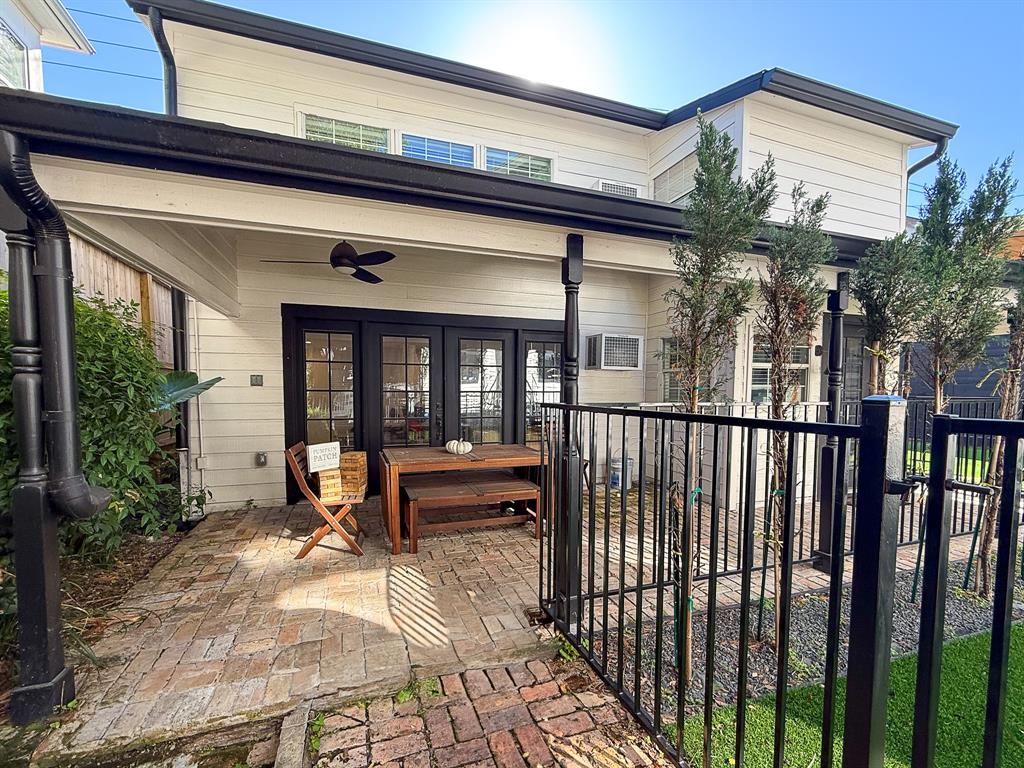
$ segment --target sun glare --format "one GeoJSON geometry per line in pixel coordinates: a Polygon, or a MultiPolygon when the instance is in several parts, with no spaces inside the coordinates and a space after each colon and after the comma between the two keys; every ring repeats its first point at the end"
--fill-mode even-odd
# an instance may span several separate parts
{"type": "Polygon", "coordinates": [[[479,4],[480,14],[468,27],[462,53],[457,58],[483,67],[518,76],[540,83],[555,85],[597,95],[609,96],[616,91],[617,80],[611,46],[604,31],[595,16],[595,7],[580,3],[518,2],[507,4],[479,4]]]}

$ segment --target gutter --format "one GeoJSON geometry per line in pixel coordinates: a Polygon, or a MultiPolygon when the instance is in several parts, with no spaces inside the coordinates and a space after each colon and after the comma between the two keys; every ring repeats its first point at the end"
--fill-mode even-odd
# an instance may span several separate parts
{"type": "Polygon", "coordinates": [[[906,176],[908,180],[912,175],[939,159],[944,153],[948,145],[948,138],[942,137],[936,143],[935,148],[932,153],[917,162],[908,169],[906,176]]]}
{"type": "Polygon", "coordinates": [[[176,63],[164,30],[162,13],[158,8],[150,6],[147,13],[150,28],[162,58],[164,73],[164,89],[165,113],[174,117],[178,114],[177,91],[177,78],[176,63]]]}
{"type": "Polygon", "coordinates": [[[36,256],[33,272],[40,335],[43,400],[42,421],[44,425],[48,471],[47,489],[50,499],[59,512],[77,519],[85,519],[104,509],[112,498],[109,490],[88,485],[82,469],[75,348],[71,252],[68,231],[61,211],[41,188],[32,171],[28,144],[22,137],[2,130],[0,137],[4,150],[0,155],[0,184],[11,200],[28,218],[35,242],[36,256]]]}

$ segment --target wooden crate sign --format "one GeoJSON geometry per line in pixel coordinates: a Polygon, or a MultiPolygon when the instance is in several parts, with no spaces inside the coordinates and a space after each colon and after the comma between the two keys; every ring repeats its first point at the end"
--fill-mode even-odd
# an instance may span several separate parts
{"type": "Polygon", "coordinates": [[[326,443],[314,444],[307,446],[307,470],[310,474],[329,469],[338,470],[340,462],[340,442],[330,442],[326,443]]]}

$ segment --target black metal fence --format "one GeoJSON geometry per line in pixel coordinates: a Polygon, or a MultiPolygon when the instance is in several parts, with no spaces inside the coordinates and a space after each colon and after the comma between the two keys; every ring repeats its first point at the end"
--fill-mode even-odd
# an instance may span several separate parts
{"type": "MultiPolygon", "coordinates": [[[[912,762],[913,768],[931,768],[935,763],[946,605],[949,541],[956,517],[953,489],[957,486],[957,466],[964,446],[982,442],[998,454],[1002,445],[1002,464],[994,485],[995,496],[989,506],[997,530],[992,615],[992,628],[986,688],[987,692],[982,759],[982,768],[996,768],[1003,765],[1002,756],[1010,642],[1016,584],[1021,573],[1018,567],[1018,543],[1021,501],[1021,441],[1024,437],[1024,421],[948,416],[941,415],[934,418],[930,440],[931,460],[929,475],[919,652],[916,688],[912,762]]],[[[1015,723],[1016,741],[1020,740],[1020,723],[1015,723]]]]}
{"type": "MultiPolygon", "coordinates": [[[[1022,423],[941,416],[916,433],[916,406],[896,399],[872,399],[854,424],[628,408],[544,405],[542,514],[549,524],[541,546],[539,604],[571,644],[679,765],[744,765],[755,713],[759,732],[771,721],[770,765],[786,765],[787,702],[794,688],[814,683],[819,697],[810,716],[821,729],[821,745],[815,765],[833,766],[835,745],[844,744],[843,768],[881,767],[897,550],[905,531],[925,540],[920,675],[919,716],[914,739],[934,738],[938,653],[941,649],[949,537],[980,520],[985,497],[968,479],[981,480],[1001,436],[1011,440],[1000,527],[996,572],[996,601],[988,720],[996,735],[986,738],[986,762],[1000,731],[1009,615],[1016,561],[1019,439],[1024,439],[1022,423]],[[909,463],[906,430],[922,435],[923,466],[909,463]],[[908,498],[927,499],[928,521],[907,523],[908,498]],[[826,445],[844,471],[830,477],[816,458],[826,445]],[[821,558],[822,550],[855,556],[821,558]],[[812,558],[824,572],[799,564],[812,558]],[[838,717],[843,701],[858,702],[838,717]],[[933,646],[926,657],[926,632],[933,646]]],[[[914,768],[931,768],[931,757],[918,758],[916,741],[914,768]]],[[[755,764],[769,764],[763,753],[755,764]]]]}
{"type": "MultiPolygon", "coordinates": [[[[606,407],[545,405],[545,460],[550,473],[541,505],[554,528],[541,547],[540,603],[566,637],[670,755],[709,763],[722,749],[712,743],[712,715],[723,699],[736,707],[733,758],[742,765],[748,698],[776,691],[776,748],[781,762],[785,741],[786,692],[794,677],[788,650],[791,627],[794,564],[814,552],[818,497],[815,471],[819,440],[833,439],[842,466],[860,430],[859,426],[720,415],[695,415],[606,407]],[[777,636],[779,653],[767,658],[763,639],[777,636]],[[619,470],[599,471],[599,465],[612,459],[619,470]],[[726,633],[736,644],[719,643],[726,633]],[[635,478],[628,470],[635,459],[635,478]]],[[[845,558],[831,558],[831,571],[817,587],[828,603],[826,633],[819,647],[829,700],[821,715],[831,745],[835,683],[840,667],[840,599],[845,558]]],[[[833,546],[846,549],[846,504],[838,501],[831,517],[833,546]]],[[[846,473],[839,473],[834,499],[846,500],[846,473]]]]}

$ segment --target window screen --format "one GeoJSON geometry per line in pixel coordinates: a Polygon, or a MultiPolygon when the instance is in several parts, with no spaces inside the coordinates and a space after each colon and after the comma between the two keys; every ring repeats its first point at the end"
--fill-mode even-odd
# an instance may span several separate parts
{"type": "Polygon", "coordinates": [[[402,135],[402,156],[463,167],[472,168],[474,164],[474,151],[472,146],[407,134],[402,135]]]}
{"type": "Polygon", "coordinates": [[[497,173],[528,178],[538,180],[551,181],[552,176],[552,159],[513,151],[490,148],[486,149],[486,170],[497,173]]]}
{"type": "Polygon", "coordinates": [[[26,47],[4,23],[0,22],[0,85],[15,88],[27,88],[27,70],[26,47]]]}
{"type": "Polygon", "coordinates": [[[359,149],[387,153],[389,148],[388,129],[314,115],[305,115],[305,136],[310,140],[326,142],[359,149]]]}

